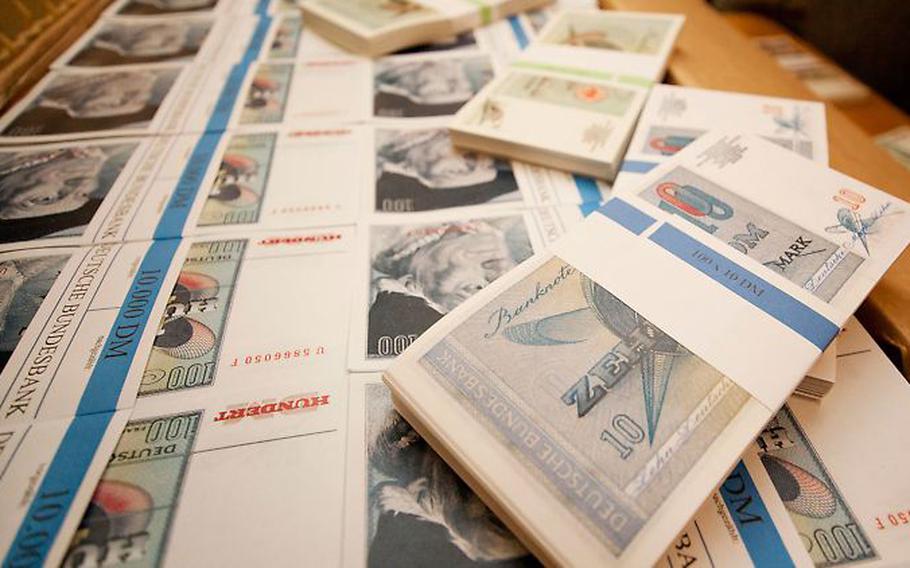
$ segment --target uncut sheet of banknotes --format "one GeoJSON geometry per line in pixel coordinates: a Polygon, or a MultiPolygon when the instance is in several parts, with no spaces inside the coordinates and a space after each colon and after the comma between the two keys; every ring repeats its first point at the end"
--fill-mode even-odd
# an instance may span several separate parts
{"type": "Polygon", "coordinates": [[[910,388],[851,313],[908,242],[907,204],[828,169],[824,107],[817,103],[657,85],[683,22],[679,16],[599,12],[592,2],[440,1],[116,0],[36,85],[0,117],[0,527],[2,566],[500,566],[570,565],[761,566],[906,565],[910,559],[910,507],[906,457],[888,441],[907,424],[910,388]]]}

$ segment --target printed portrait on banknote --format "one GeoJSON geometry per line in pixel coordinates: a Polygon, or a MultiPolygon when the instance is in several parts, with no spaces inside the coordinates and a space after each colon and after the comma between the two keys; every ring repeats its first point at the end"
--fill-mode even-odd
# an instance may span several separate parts
{"type": "Polygon", "coordinates": [[[147,15],[166,14],[210,10],[216,7],[220,0],[128,0],[118,11],[119,14],[130,15],[147,15]]]}
{"type": "Polygon", "coordinates": [[[440,318],[465,300],[532,254],[532,247],[523,218],[519,214],[484,219],[428,224],[376,226],[371,228],[370,239],[371,278],[368,319],[367,357],[382,358],[397,356],[415,339],[440,318]]]}
{"type": "Polygon", "coordinates": [[[73,73],[63,72],[55,76],[30,103],[3,131],[2,135],[17,136],[48,135],[148,127],[163,101],[172,88],[180,73],[180,67],[167,68],[143,68],[132,70],[104,71],[89,73],[73,73]]]}
{"type": "Polygon", "coordinates": [[[202,411],[185,411],[169,415],[136,419],[127,424],[115,448],[70,545],[64,566],[89,566],[99,564],[98,558],[106,558],[108,563],[138,566],[160,566],[186,472],[186,465],[191,456],[202,416],[202,411]]]}
{"type": "Polygon", "coordinates": [[[0,244],[40,238],[81,235],[111,188],[138,144],[130,143],[91,144],[34,150],[0,151],[0,244]]]}
{"type": "Polygon", "coordinates": [[[876,553],[853,513],[808,437],[789,407],[785,405],[769,423],[756,440],[755,447],[762,463],[816,566],[831,566],[874,558],[876,553]]]}
{"type": "Polygon", "coordinates": [[[287,63],[271,63],[258,66],[249,86],[240,117],[240,124],[251,124],[280,123],[283,118],[294,70],[293,64],[287,63]]]}
{"type": "Polygon", "coordinates": [[[219,240],[194,243],[189,250],[161,318],[139,389],[139,396],[143,396],[202,387],[212,384],[215,379],[216,365],[241,263],[246,249],[247,240],[219,240]]]}
{"type": "Polygon", "coordinates": [[[117,21],[107,22],[98,32],[67,64],[78,66],[99,66],[118,65],[172,61],[176,62],[192,60],[199,51],[212,27],[213,20],[157,19],[153,22],[117,21]]]}
{"type": "Polygon", "coordinates": [[[395,54],[426,53],[438,51],[446,51],[472,47],[476,46],[476,37],[472,30],[456,35],[438,39],[430,43],[414,46],[400,50],[395,54]]]}
{"type": "Polygon", "coordinates": [[[268,59],[274,59],[293,58],[297,53],[298,48],[303,27],[303,22],[301,17],[288,15],[281,18],[278,28],[273,38],[269,48],[268,59]]]}
{"type": "Polygon", "coordinates": [[[484,504],[394,409],[387,389],[382,383],[365,384],[365,413],[367,481],[367,566],[482,566],[492,564],[498,566],[537,566],[537,562],[484,504]]]}
{"type": "Polygon", "coordinates": [[[455,151],[447,130],[442,128],[412,130],[380,129],[376,130],[376,210],[386,212],[410,212],[495,202],[517,201],[521,199],[516,180],[509,162],[473,152],[455,151]]]}
{"type": "Polygon", "coordinates": [[[382,59],[377,63],[374,78],[374,115],[382,117],[415,117],[452,115],[493,77],[493,69],[488,55],[478,55],[435,59],[393,58],[382,59]]]}
{"type": "Polygon", "coordinates": [[[68,254],[27,257],[0,261],[0,371],[2,371],[15,349],[22,334],[25,330],[69,258],[68,254]]]}
{"type": "Polygon", "coordinates": [[[239,135],[232,137],[222,158],[217,175],[196,225],[203,226],[254,223],[258,220],[262,201],[268,182],[275,145],[276,137],[274,133],[239,135]]]}

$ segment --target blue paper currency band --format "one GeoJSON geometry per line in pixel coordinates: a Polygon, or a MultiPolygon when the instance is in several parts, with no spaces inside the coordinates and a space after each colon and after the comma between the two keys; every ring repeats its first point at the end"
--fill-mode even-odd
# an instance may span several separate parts
{"type": "Polygon", "coordinates": [[[155,230],[154,239],[180,238],[184,227],[210,163],[222,136],[221,132],[207,132],[200,137],[179,179],[155,230]]]}
{"type": "Polygon", "coordinates": [[[272,20],[268,15],[262,15],[240,62],[233,66],[220,95],[214,110],[206,126],[206,131],[197,142],[155,230],[154,239],[177,238],[183,236],[183,230],[204,178],[228,122],[241,86],[249,68],[257,58],[272,20]]]}
{"type": "Polygon", "coordinates": [[[525,31],[518,17],[514,15],[508,18],[508,21],[519,48],[523,50],[529,43],[529,40],[525,31]]]}
{"type": "Polygon", "coordinates": [[[146,253],[113,324],[81,398],[77,410],[77,415],[108,411],[116,409],[119,398],[153,307],[180,241],[175,238],[153,242],[146,253]]]}
{"type": "Polygon", "coordinates": [[[69,510],[113,415],[112,413],[101,413],[88,416],[75,417],[70,424],[20,524],[15,537],[7,552],[3,563],[4,567],[44,565],[69,510]]]}
{"type": "Polygon", "coordinates": [[[583,203],[579,205],[579,209],[583,217],[586,217],[600,208],[602,204],[595,202],[591,202],[589,203],[583,203]]]}
{"type": "Polygon", "coordinates": [[[600,203],[603,199],[596,182],[593,178],[573,174],[573,180],[580,197],[582,204],[593,203],[600,203]]]}
{"type": "Polygon", "coordinates": [[[260,10],[256,10],[259,15],[259,20],[245,52],[242,58],[243,61],[249,64],[255,61],[258,57],[263,46],[271,24],[273,19],[268,14],[268,0],[264,0],[264,7],[260,10]]]}
{"type": "Polygon", "coordinates": [[[607,201],[602,207],[600,207],[597,211],[637,235],[641,234],[656,222],[656,220],[623,200],[615,197],[607,201]]]}
{"type": "Polygon", "coordinates": [[[755,566],[767,566],[784,567],[795,566],[744,463],[740,461],[729,476],[720,487],[720,493],[737,528],[749,555],[755,566]]]}
{"type": "Polygon", "coordinates": [[[840,328],[823,316],[778,288],[666,222],[648,237],[655,243],[791,329],[814,345],[820,350],[824,350],[837,334],[840,328]]]}
{"type": "Polygon", "coordinates": [[[620,171],[625,172],[644,174],[649,172],[658,165],[657,163],[644,161],[626,160],[621,163],[620,171]]]}
{"type": "Polygon", "coordinates": [[[178,238],[182,236],[184,227],[210,163],[223,133],[217,132],[207,132],[200,137],[179,179],[155,230],[154,239],[161,239],[178,238]]]}
{"type": "Polygon", "coordinates": [[[430,368],[436,376],[445,379],[451,388],[463,396],[463,403],[473,412],[480,413],[507,442],[539,471],[563,497],[575,506],[580,514],[601,531],[606,540],[617,553],[621,552],[641,529],[644,521],[641,515],[625,505],[626,501],[618,491],[613,490],[588,473],[586,467],[581,464],[554,439],[505,395],[496,385],[485,379],[483,371],[475,368],[450,341],[444,340],[437,344],[421,359],[421,363],[430,368]],[[478,403],[478,383],[485,389],[482,401],[478,403]],[[458,374],[451,371],[453,367],[459,369],[458,374]]]}
{"type": "Polygon", "coordinates": [[[226,129],[242,84],[249,68],[252,62],[245,59],[233,66],[226,80],[215,106],[214,110],[210,116],[205,128],[206,132],[220,132],[226,129]]]}
{"type": "Polygon", "coordinates": [[[214,110],[206,126],[206,131],[210,132],[223,130],[227,127],[234,105],[247,72],[258,56],[272,19],[266,15],[261,15],[247,48],[240,61],[232,69],[220,94],[214,110]]]}

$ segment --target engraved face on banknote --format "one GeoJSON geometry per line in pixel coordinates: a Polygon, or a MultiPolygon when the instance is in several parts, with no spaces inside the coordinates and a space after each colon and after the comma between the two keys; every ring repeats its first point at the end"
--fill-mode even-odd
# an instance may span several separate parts
{"type": "Polygon", "coordinates": [[[81,235],[137,146],[136,142],[115,144],[94,144],[29,151],[20,150],[0,153],[0,242],[13,242],[47,237],[81,235]]]}
{"type": "Polygon", "coordinates": [[[430,43],[409,47],[395,52],[395,54],[424,53],[443,51],[448,51],[476,46],[476,38],[473,31],[467,31],[456,35],[437,39],[430,43]]]}
{"type": "Polygon", "coordinates": [[[321,7],[353,21],[369,30],[377,30],[391,25],[406,24],[437,15],[436,11],[413,0],[321,0],[317,2],[321,7]]]}
{"type": "Polygon", "coordinates": [[[452,115],[494,77],[490,56],[481,54],[461,57],[450,57],[430,60],[392,57],[379,60],[376,64],[374,79],[374,115],[384,117],[411,117],[452,115]]]}
{"type": "Polygon", "coordinates": [[[875,558],[877,554],[805,433],[786,404],[769,423],[756,440],[756,448],[763,464],[816,566],[835,566],[875,558]]]}
{"type": "Polygon", "coordinates": [[[280,123],[282,121],[287,102],[288,93],[293,75],[294,67],[291,63],[269,63],[259,65],[249,86],[240,117],[240,124],[247,124],[280,123]]]}
{"type": "Polygon", "coordinates": [[[297,52],[303,28],[303,22],[301,16],[295,16],[287,15],[282,17],[277,31],[269,47],[268,58],[273,59],[294,58],[297,52]]]}
{"type": "Polygon", "coordinates": [[[820,281],[809,291],[829,302],[862,262],[863,258],[852,252],[843,252],[837,245],[823,237],[812,233],[708,180],[683,167],[677,167],[640,192],[641,197],[664,210],[682,218],[719,239],[730,247],[753,258],[768,268],[799,285],[804,286],[811,280],[820,281]],[[821,280],[815,277],[820,271],[829,269],[821,280]]]}
{"type": "Polygon", "coordinates": [[[375,226],[370,229],[371,281],[368,320],[367,358],[390,358],[398,355],[423,332],[444,315],[532,254],[532,248],[524,220],[519,214],[483,219],[429,224],[375,226]]]}
{"type": "Polygon", "coordinates": [[[197,54],[212,26],[212,20],[168,20],[149,23],[126,21],[107,22],[89,43],[72,58],[67,64],[81,66],[99,66],[132,64],[171,61],[189,61],[197,54]]]}
{"type": "Polygon", "coordinates": [[[5,367],[21,337],[65,265],[70,256],[65,255],[38,256],[0,261],[0,372],[5,367]]]}
{"type": "Polygon", "coordinates": [[[68,550],[64,566],[84,566],[113,565],[119,561],[127,565],[159,566],[188,461],[191,455],[202,412],[198,411],[137,420],[128,423],[97,486],[68,550]]]}
{"type": "Polygon", "coordinates": [[[746,392],[609,292],[555,256],[467,319],[423,356],[419,363],[520,460],[617,555],[621,552],[749,399],[746,392]]]}
{"type": "Polygon", "coordinates": [[[634,18],[619,16],[605,12],[565,12],[541,40],[546,43],[557,44],[650,55],[657,55],[671,28],[671,23],[667,21],[634,18]]]}
{"type": "Polygon", "coordinates": [[[516,201],[521,199],[515,178],[509,162],[474,152],[455,151],[446,128],[412,130],[376,129],[376,211],[405,212],[422,211],[485,203],[516,201]]]}
{"type": "Polygon", "coordinates": [[[246,240],[224,240],[196,243],[191,246],[164,311],[140,385],[139,396],[182,390],[210,385],[214,380],[220,345],[222,340],[236,281],[246,246],[246,240]]]}
{"type": "Polygon", "coordinates": [[[219,0],[131,0],[122,6],[117,13],[127,15],[146,15],[167,14],[197,11],[211,10],[217,6],[219,0]]]}
{"type": "Polygon", "coordinates": [[[387,388],[382,384],[365,384],[365,412],[367,481],[367,566],[416,566],[431,565],[454,566],[478,566],[493,562],[497,566],[530,566],[538,563],[483,503],[394,409],[387,388]]]}
{"type": "Polygon", "coordinates": [[[222,157],[218,172],[196,225],[205,226],[254,223],[258,220],[264,193],[267,186],[276,139],[274,132],[260,134],[236,135],[232,137],[222,157]]]}
{"type": "Polygon", "coordinates": [[[59,72],[42,90],[37,96],[1,133],[7,136],[47,135],[147,127],[157,112],[160,105],[173,86],[180,72],[178,68],[143,69],[134,70],[104,71],[89,73],[59,72]]]}

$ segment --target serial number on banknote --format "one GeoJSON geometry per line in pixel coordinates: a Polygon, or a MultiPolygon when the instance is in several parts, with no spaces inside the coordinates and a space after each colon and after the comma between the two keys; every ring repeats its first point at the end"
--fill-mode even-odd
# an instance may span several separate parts
{"type": "Polygon", "coordinates": [[[326,348],[322,346],[306,347],[264,353],[250,354],[243,356],[233,358],[230,364],[231,367],[254,365],[264,363],[277,362],[285,360],[307,358],[315,356],[321,356],[326,354],[326,348]]]}
{"type": "Polygon", "coordinates": [[[877,530],[885,530],[910,524],[910,508],[889,512],[875,517],[874,525],[877,530]]]}
{"type": "Polygon", "coordinates": [[[307,205],[289,206],[274,208],[271,210],[271,214],[275,215],[288,214],[311,213],[337,211],[342,210],[342,205],[338,204],[314,204],[312,205],[307,205]]]}

